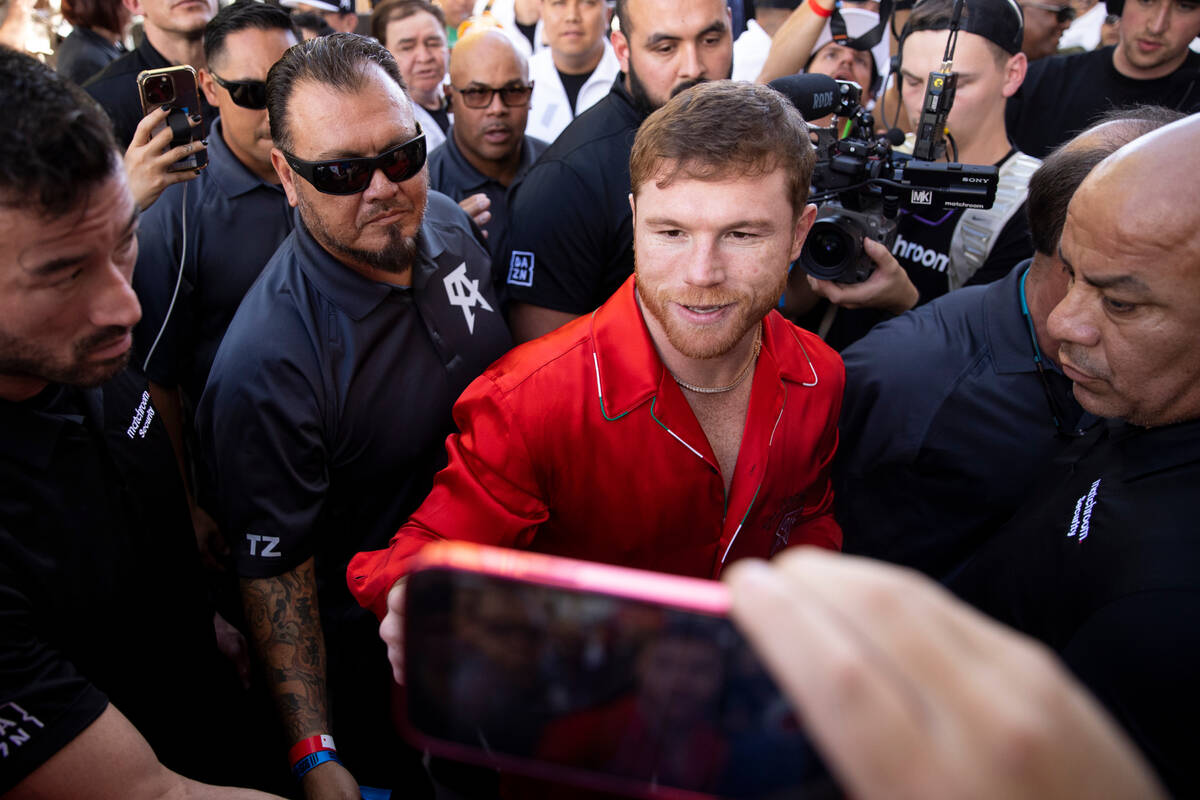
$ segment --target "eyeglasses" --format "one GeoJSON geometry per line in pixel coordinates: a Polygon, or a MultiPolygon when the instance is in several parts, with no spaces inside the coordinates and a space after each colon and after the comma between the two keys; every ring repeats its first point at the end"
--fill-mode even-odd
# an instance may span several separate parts
{"type": "Polygon", "coordinates": [[[370,183],[376,170],[380,170],[391,182],[402,182],[418,174],[426,162],[426,139],[418,123],[417,134],[414,138],[372,157],[351,158],[322,161],[304,161],[285,151],[283,155],[291,168],[321,193],[333,195],[352,195],[364,191],[370,183]]]}
{"type": "Polygon", "coordinates": [[[1062,6],[1036,2],[1027,2],[1022,4],[1024,6],[1033,7],[1051,12],[1056,15],[1056,21],[1061,24],[1068,24],[1076,18],[1077,13],[1075,9],[1067,4],[1062,6]]]}
{"type": "Polygon", "coordinates": [[[495,94],[499,94],[503,105],[510,107],[524,106],[529,100],[533,89],[533,82],[526,86],[507,86],[499,88],[494,88],[486,86],[474,86],[463,89],[452,86],[450,87],[460,95],[466,108],[482,109],[490,106],[495,94]]]}
{"type": "Polygon", "coordinates": [[[211,72],[209,73],[217,84],[228,91],[232,100],[236,105],[250,109],[261,110],[267,108],[266,82],[254,80],[238,81],[228,81],[211,72]]]}

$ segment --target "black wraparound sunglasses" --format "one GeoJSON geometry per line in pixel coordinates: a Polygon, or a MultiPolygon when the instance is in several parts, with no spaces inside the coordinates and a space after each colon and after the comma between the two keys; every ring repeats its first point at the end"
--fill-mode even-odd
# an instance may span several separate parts
{"type": "Polygon", "coordinates": [[[286,151],[282,151],[289,166],[321,193],[333,195],[352,195],[364,191],[370,183],[375,171],[380,170],[391,182],[401,182],[411,178],[420,172],[426,161],[426,139],[418,123],[416,136],[373,157],[361,157],[319,161],[302,161],[286,151]]]}
{"type": "Polygon", "coordinates": [[[226,80],[210,71],[212,77],[217,84],[228,91],[233,102],[237,105],[245,108],[259,110],[265,109],[267,105],[267,99],[266,82],[254,80],[234,81],[226,80]]]}

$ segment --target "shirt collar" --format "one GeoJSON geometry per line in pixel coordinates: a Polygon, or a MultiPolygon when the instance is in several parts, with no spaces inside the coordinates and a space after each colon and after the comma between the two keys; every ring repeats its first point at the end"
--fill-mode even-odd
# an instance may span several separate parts
{"type": "MultiPolygon", "coordinates": [[[[454,125],[447,132],[445,145],[447,155],[457,172],[469,179],[469,185],[464,181],[464,187],[466,191],[479,190],[490,183],[505,189],[498,181],[483,174],[469,162],[458,147],[454,137],[454,125]]],[[[518,183],[535,161],[531,142],[528,136],[522,136],[521,160],[516,174],[511,185],[518,183]]]]}
{"type": "Polygon", "coordinates": [[[295,253],[299,267],[320,293],[355,321],[363,319],[382,303],[395,288],[387,284],[371,280],[336,259],[321,246],[310,234],[297,209],[294,223],[295,253]]]}
{"type": "MultiPolygon", "coordinates": [[[[664,378],[665,368],[651,339],[635,297],[635,277],[631,277],[617,290],[612,299],[593,313],[591,326],[604,413],[609,418],[619,417],[654,396],[664,378]]],[[[815,385],[818,379],[806,349],[789,324],[778,313],[772,312],[766,318],[759,368],[774,369],[780,379],[804,385],[815,385]]]]}
{"type": "MultiPolygon", "coordinates": [[[[998,373],[1002,374],[1035,372],[1036,368],[1028,323],[1022,311],[1021,296],[1021,279],[1033,260],[1027,259],[1013,268],[1006,276],[988,286],[983,302],[984,330],[988,346],[998,373]]],[[[1055,371],[1054,363],[1042,354],[1046,368],[1055,371]]]]}
{"type": "Polygon", "coordinates": [[[1157,472],[1166,471],[1190,463],[1200,462],[1200,419],[1154,428],[1144,428],[1119,420],[1105,420],[1108,435],[1114,447],[1120,454],[1119,462],[1123,480],[1134,480],[1157,472]]]}
{"type": "Polygon", "coordinates": [[[170,62],[156,50],[150,42],[149,37],[145,36],[135,51],[140,54],[147,66],[151,68],[158,68],[171,66],[170,62]]]}
{"type": "Polygon", "coordinates": [[[0,401],[0,437],[8,457],[42,471],[46,470],[52,462],[56,449],[56,444],[70,426],[83,426],[87,418],[75,412],[85,410],[93,418],[102,419],[103,402],[100,388],[82,389],[51,383],[34,398],[21,402],[0,401]],[[77,408],[67,411],[63,409],[65,393],[79,393],[77,408]]]}
{"type": "Polygon", "coordinates": [[[207,169],[208,174],[228,197],[236,197],[250,192],[258,188],[263,187],[282,194],[282,187],[262,180],[241,162],[232,152],[224,141],[222,123],[219,117],[213,121],[208,138],[209,163],[207,169]]]}

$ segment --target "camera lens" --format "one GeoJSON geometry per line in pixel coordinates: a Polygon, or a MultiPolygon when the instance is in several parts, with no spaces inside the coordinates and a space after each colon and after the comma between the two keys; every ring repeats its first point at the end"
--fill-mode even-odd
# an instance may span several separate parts
{"type": "Polygon", "coordinates": [[[847,272],[852,270],[852,261],[856,258],[858,250],[852,233],[844,229],[836,217],[816,220],[805,242],[801,257],[802,266],[808,272],[819,279],[845,281],[847,272]]]}
{"type": "Polygon", "coordinates": [[[169,103],[175,99],[173,88],[173,83],[169,75],[159,75],[147,80],[144,85],[144,93],[148,101],[153,104],[158,105],[169,103]]]}

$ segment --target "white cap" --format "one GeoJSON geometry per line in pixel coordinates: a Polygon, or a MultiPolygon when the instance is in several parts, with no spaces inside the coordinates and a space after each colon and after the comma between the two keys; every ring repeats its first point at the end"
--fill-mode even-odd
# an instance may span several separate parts
{"type": "MultiPolygon", "coordinates": [[[[862,35],[874,27],[879,23],[879,15],[875,12],[858,8],[841,8],[840,12],[845,23],[847,34],[852,39],[862,35]]],[[[876,65],[876,70],[881,81],[886,78],[890,66],[889,34],[885,27],[880,42],[870,49],[876,65]]],[[[834,40],[828,21],[811,50],[814,55],[823,47],[834,40]]],[[[869,91],[871,87],[864,87],[864,92],[869,91]]]]}

